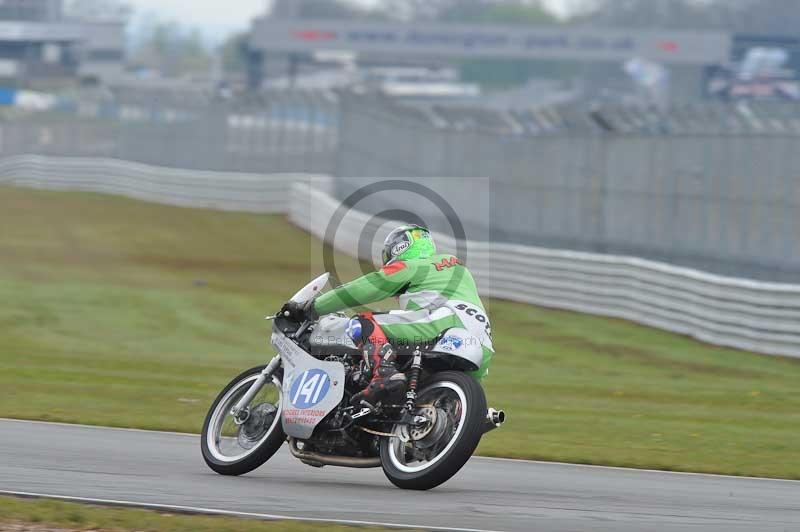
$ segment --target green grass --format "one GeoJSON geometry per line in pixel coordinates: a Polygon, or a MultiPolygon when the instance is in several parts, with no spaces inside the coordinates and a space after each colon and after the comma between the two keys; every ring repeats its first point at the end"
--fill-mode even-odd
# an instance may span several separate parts
{"type": "MultiPolygon", "coordinates": [[[[265,316],[319,271],[309,265],[319,244],[278,217],[175,208],[102,195],[0,188],[0,416],[198,432],[209,403],[224,384],[239,371],[267,360],[272,355],[265,316]]],[[[800,361],[709,346],[684,337],[621,321],[492,300],[487,305],[494,327],[497,352],[486,386],[490,404],[508,411],[508,424],[485,437],[478,452],[487,455],[680,470],[800,478],[800,361]]],[[[344,270],[355,272],[352,260],[344,270]]]]}
{"type": "Polygon", "coordinates": [[[250,520],[244,527],[241,518],[178,514],[136,509],[125,509],[93,506],[52,500],[0,497],[0,530],[5,529],[4,524],[22,524],[46,526],[56,526],[70,530],[106,530],[147,532],[151,531],[166,532],[240,532],[244,530],[258,532],[299,532],[316,531],[322,528],[336,532],[349,532],[379,530],[383,529],[368,527],[351,527],[338,525],[313,523],[294,521],[268,521],[250,520]]]}

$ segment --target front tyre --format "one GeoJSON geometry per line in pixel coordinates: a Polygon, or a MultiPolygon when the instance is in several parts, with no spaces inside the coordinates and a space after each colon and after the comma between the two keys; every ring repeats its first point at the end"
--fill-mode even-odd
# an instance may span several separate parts
{"type": "Polygon", "coordinates": [[[281,368],[276,371],[271,381],[266,382],[248,405],[246,414],[237,421],[230,413],[231,409],[244,395],[261,374],[265,366],[250,368],[232,380],[217,397],[206,416],[201,436],[201,447],[204,460],[211,469],[222,475],[240,475],[250,472],[265,463],[280,447],[286,438],[281,423],[281,368]]]}
{"type": "Polygon", "coordinates": [[[487,410],[485,395],[481,386],[474,378],[461,372],[447,371],[436,374],[423,385],[417,395],[417,413],[429,419],[424,425],[412,428],[396,425],[393,431],[394,436],[381,438],[380,451],[381,462],[384,473],[393,484],[403,489],[427,490],[442,484],[456,474],[471,456],[480,441],[487,410]]]}

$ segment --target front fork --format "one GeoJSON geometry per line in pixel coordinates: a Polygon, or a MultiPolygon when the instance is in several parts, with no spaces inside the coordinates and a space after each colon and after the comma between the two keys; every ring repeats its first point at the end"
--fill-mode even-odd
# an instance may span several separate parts
{"type": "MultiPolygon", "coordinates": [[[[240,424],[244,423],[249,415],[248,405],[254,399],[268,379],[275,381],[273,374],[280,365],[281,361],[280,355],[276,355],[268,364],[239,401],[231,408],[230,412],[236,424],[240,424]]],[[[280,389],[279,383],[276,383],[280,389]]]]}

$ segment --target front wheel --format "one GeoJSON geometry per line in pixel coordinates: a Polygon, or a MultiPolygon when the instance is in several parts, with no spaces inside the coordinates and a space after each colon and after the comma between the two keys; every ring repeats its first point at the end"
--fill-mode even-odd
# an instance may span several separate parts
{"type": "Polygon", "coordinates": [[[380,448],[381,463],[386,476],[394,485],[405,489],[426,490],[437,486],[454,476],[468,460],[480,442],[487,410],[485,395],[481,386],[474,378],[461,372],[445,371],[435,375],[422,386],[417,396],[417,414],[425,416],[428,420],[423,425],[411,428],[397,424],[392,432],[393,436],[382,438],[380,448]]]}
{"type": "Polygon", "coordinates": [[[265,383],[237,419],[229,412],[245,394],[259,377],[265,366],[259,366],[248,370],[233,379],[218,396],[212,405],[205,420],[201,437],[201,445],[203,457],[210,468],[220,474],[227,475],[240,475],[250,472],[265,463],[280,447],[286,438],[281,423],[281,378],[282,371],[279,367],[271,379],[265,383]]]}

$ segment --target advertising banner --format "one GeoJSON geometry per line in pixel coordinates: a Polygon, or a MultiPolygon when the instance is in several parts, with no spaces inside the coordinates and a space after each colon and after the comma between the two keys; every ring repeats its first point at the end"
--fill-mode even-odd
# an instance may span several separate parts
{"type": "Polygon", "coordinates": [[[693,31],[596,29],[577,27],[533,27],[429,23],[419,24],[317,20],[282,20],[262,17],[254,21],[250,41],[251,47],[264,52],[307,52],[321,50],[344,50],[365,54],[389,54],[402,56],[459,57],[484,57],[594,61],[601,60],[618,62],[637,57],[666,64],[708,65],[729,61],[731,38],[727,32],[693,31]]]}

